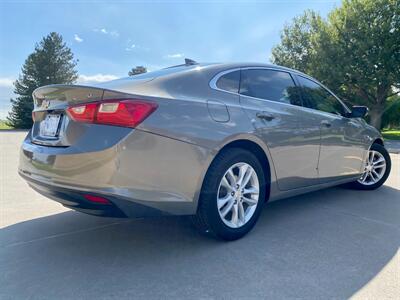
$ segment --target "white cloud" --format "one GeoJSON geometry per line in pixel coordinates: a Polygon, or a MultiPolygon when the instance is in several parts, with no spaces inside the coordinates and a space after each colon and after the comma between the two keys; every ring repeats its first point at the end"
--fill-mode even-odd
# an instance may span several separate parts
{"type": "Polygon", "coordinates": [[[110,35],[114,37],[119,37],[119,32],[117,31],[112,31],[108,33],[110,34],[110,35]]]}
{"type": "Polygon", "coordinates": [[[83,39],[82,38],[77,35],[79,34],[74,34],[74,40],[78,42],[79,43],[83,42],[83,39]]]}
{"type": "Polygon", "coordinates": [[[170,59],[176,58],[180,58],[184,57],[184,54],[180,53],[177,53],[173,54],[168,54],[165,56],[163,57],[168,58],[172,58],[170,59]]]}
{"type": "Polygon", "coordinates": [[[114,37],[119,37],[119,35],[120,35],[118,31],[114,30],[111,31],[106,29],[107,28],[103,28],[101,29],[94,29],[93,31],[102,33],[103,34],[108,35],[114,37]]]}
{"type": "Polygon", "coordinates": [[[98,83],[113,80],[118,79],[119,77],[114,75],[108,74],[104,74],[98,73],[100,74],[88,75],[79,75],[79,77],[77,83],[79,84],[98,83]]]}
{"type": "Polygon", "coordinates": [[[74,34],[74,40],[79,43],[83,42],[83,40],[78,34],[74,34]]]}
{"type": "Polygon", "coordinates": [[[0,78],[0,87],[13,87],[13,82],[16,80],[9,78],[0,78]]]}
{"type": "Polygon", "coordinates": [[[132,51],[136,46],[137,45],[133,44],[130,46],[125,48],[126,51],[132,51]]]}

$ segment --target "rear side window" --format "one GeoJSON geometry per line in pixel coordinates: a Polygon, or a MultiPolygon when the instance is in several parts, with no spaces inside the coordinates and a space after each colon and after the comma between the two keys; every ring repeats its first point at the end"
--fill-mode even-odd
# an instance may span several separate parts
{"type": "Polygon", "coordinates": [[[280,71],[264,69],[247,69],[241,71],[240,94],[257,98],[289,104],[297,105],[301,106],[300,94],[298,89],[295,85],[290,73],[280,71]]]}
{"type": "Polygon", "coordinates": [[[320,85],[313,81],[305,78],[301,76],[298,76],[299,83],[303,86],[303,94],[304,106],[310,108],[326,112],[343,116],[346,112],[344,107],[330,92],[320,85]]]}
{"type": "Polygon", "coordinates": [[[240,73],[240,71],[234,71],[229,73],[228,73],[221,76],[218,80],[216,84],[218,88],[229,92],[238,93],[239,89],[240,73]]]}

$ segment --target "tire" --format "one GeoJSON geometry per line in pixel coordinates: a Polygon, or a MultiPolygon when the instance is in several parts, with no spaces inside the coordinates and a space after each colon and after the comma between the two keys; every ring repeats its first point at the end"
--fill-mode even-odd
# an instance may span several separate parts
{"type": "MultiPolygon", "coordinates": [[[[386,149],[381,145],[377,144],[373,144],[370,148],[368,153],[367,162],[371,156],[371,152],[373,151],[377,152],[376,156],[380,157],[380,156],[384,158],[385,162],[385,168],[382,172],[382,175],[379,180],[375,182],[367,180],[372,178],[366,175],[365,183],[363,183],[364,176],[367,174],[364,172],[360,179],[357,180],[346,185],[346,187],[359,190],[374,190],[382,186],[387,179],[390,173],[391,169],[391,161],[390,156],[386,149]]],[[[367,166],[366,169],[367,171],[367,166]]]]}
{"type": "Polygon", "coordinates": [[[219,154],[214,160],[208,170],[202,186],[197,213],[193,218],[194,223],[199,230],[213,235],[218,238],[229,241],[239,239],[249,232],[254,226],[258,219],[265,201],[266,185],[267,179],[265,176],[262,166],[256,156],[250,152],[239,148],[231,148],[219,154]],[[247,185],[238,187],[239,177],[244,173],[242,183],[246,182],[247,177],[249,177],[247,185]],[[228,207],[232,207],[224,218],[222,215],[228,211],[228,207]],[[226,205],[219,207],[229,197],[226,205]],[[256,190],[257,182],[259,187],[258,192],[258,199],[256,190]],[[223,183],[223,178],[229,179],[223,183]],[[246,193],[251,190],[254,193],[246,193]],[[232,186],[236,187],[235,191],[232,186]],[[229,188],[225,187],[229,184],[229,188]]]}

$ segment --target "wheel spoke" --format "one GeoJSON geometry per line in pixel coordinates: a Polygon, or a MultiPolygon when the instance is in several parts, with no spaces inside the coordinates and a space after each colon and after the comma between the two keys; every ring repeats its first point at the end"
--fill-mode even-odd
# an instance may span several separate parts
{"type": "Polygon", "coordinates": [[[245,224],[245,213],[243,205],[241,202],[238,202],[238,218],[241,224],[245,224]]]}
{"type": "Polygon", "coordinates": [[[364,173],[360,179],[363,184],[366,180],[368,176],[368,172],[364,172],[364,173]]]}
{"type": "Polygon", "coordinates": [[[383,162],[381,162],[378,164],[374,165],[374,169],[377,169],[382,168],[386,166],[386,164],[383,160],[383,162]]]}
{"type": "Polygon", "coordinates": [[[251,194],[256,195],[260,194],[259,193],[259,192],[258,188],[254,187],[249,187],[251,188],[244,189],[243,195],[251,194]]]}
{"type": "Polygon", "coordinates": [[[234,191],[234,189],[227,179],[225,175],[222,179],[221,185],[225,187],[228,191],[229,192],[234,191]]]}
{"type": "Polygon", "coordinates": [[[238,215],[238,207],[237,205],[233,205],[232,210],[232,214],[231,221],[237,228],[239,224],[238,223],[239,220],[238,215]]]}
{"type": "Polygon", "coordinates": [[[379,164],[386,161],[385,160],[384,158],[379,158],[379,159],[373,162],[373,164],[374,166],[379,164]]]}
{"type": "Polygon", "coordinates": [[[227,178],[230,182],[232,187],[234,187],[236,184],[237,179],[236,178],[234,174],[233,173],[232,169],[233,168],[229,169],[226,175],[227,178]]]}
{"type": "Polygon", "coordinates": [[[255,200],[251,198],[243,197],[243,201],[249,205],[250,206],[256,205],[258,201],[259,200],[255,200]]]}
{"type": "Polygon", "coordinates": [[[250,180],[253,175],[254,170],[252,168],[248,168],[247,173],[244,178],[241,184],[241,187],[246,187],[250,180]]]}
{"type": "Polygon", "coordinates": [[[369,156],[369,164],[372,164],[373,162],[374,157],[375,155],[375,151],[370,151],[369,156]]]}
{"type": "Polygon", "coordinates": [[[228,202],[228,203],[220,212],[223,218],[224,217],[232,210],[232,209],[234,205],[234,201],[230,201],[232,202],[228,202]]]}
{"type": "Polygon", "coordinates": [[[376,182],[377,180],[376,176],[375,178],[376,172],[371,171],[370,174],[370,176],[373,182],[376,182]]]}
{"type": "Polygon", "coordinates": [[[375,181],[378,181],[380,179],[380,175],[374,170],[373,171],[372,169],[371,174],[375,175],[373,176],[375,181]]]}
{"type": "Polygon", "coordinates": [[[249,168],[249,165],[245,164],[239,167],[239,177],[237,181],[237,183],[240,187],[241,186],[245,176],[249,168]]]}
{"type": "Polygon", "coordinates": [[[227,196],[223,198],[219,198],[217,203],[218,207],[218,209],[221,209],[224,205],[230,201],[234,202],[232,201],[234,200],[233,198],[229,193],[227,196]]]}

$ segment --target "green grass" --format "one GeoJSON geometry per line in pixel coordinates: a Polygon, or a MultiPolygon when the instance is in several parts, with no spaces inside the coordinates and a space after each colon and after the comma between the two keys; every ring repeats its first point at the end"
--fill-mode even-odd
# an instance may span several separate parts
{"type": "Polygon", "coordinates": [[[382,131],[382,135],[385,139],[394,140],[400,140],[400,130],[384,130],[382,131]]]}
{"type": "Polygon", "coordinates": [[[1,120],[0,121],[0,130],[12,129],[12,127],[8,126],[5,121],[1,120]]]}

